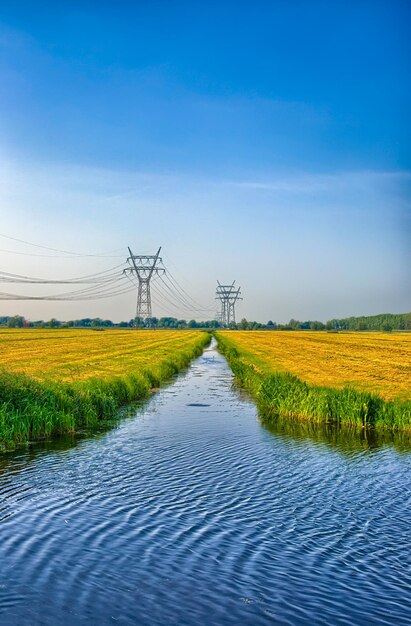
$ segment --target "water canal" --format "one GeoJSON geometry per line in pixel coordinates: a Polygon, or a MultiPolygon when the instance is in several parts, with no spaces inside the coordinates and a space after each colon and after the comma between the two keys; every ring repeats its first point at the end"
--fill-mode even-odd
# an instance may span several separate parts
{"type": "Polygon", "coordinates": [[[337,437],[331,433],[296,432],[283,425],[268,429],[259,423],[254,405],[234,387],[230,368],[212,346],[172,385],[164,388],[131,418],[121,421],[115,429],[71,443],[53,442],[2,456],[0,463],[0,624],[25,626],[136,624],[140,626],[257,625],[403,625],[411,623],[410,547],[411,543],[410,485],[411,453],[397,446],[337,437]]]}

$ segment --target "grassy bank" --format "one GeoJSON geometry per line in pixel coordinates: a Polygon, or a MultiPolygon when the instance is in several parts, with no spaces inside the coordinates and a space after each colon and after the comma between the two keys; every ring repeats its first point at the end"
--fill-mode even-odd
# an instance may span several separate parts
{"type": "Polygon", "coordinates": [[[123,405],[147,397],[150,391],[188,365],[192,359],[199,355],[210,340],[209,333],[176,331],[109,332],[105,333],[58,331],[24,331],[7,331],[0,339],[0,345],[9,355],[8,368],[4,363],[0,373],[0,449],[10,448],[23,443],[57,434],[77,431],[84,427],[91,428],[102,420],[112,418],[123,405]]]}
{"type": "MultiPolygon", "coordinates": [[[[262,417],[267,420],[272,420],[278,417],[284,417],[310,420],[316,422],[326,422],[331,420],[343,424],[364,427],[386,428],[394,430],[411,429],[411,399],[398,399],[386,400],[379,394],[351,386],[346,386],[336,379],[336,386],[313,384],[286,370],[278,371],[270,362],[265,351],[261,350],[259,343],[261,333],[250,332],[246,333],[230,332],[216,332],[219,349],[226,357],[239,383],[250,392],[255,399],[262,417]]],[[[305,360],[305,366],[310,367],[302,344],[301,349],[302,353],[300,357],[305,360]]],[[[270,333],[275,350],[276,333],[270,333]]],[[[368,363],[363,363],[362,367],[366,372],[368,363]]],[[[317,366],[321,356],[317,350],[317,366]]],[[[405,393],[402,388],[400,396],[404,397],[405,393]]]]}

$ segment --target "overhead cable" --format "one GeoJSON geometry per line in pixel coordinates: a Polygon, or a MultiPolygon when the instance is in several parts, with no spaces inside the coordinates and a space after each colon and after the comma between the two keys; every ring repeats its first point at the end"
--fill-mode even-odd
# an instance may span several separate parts
{"type": "MultiPolygon", "coordinates": [[[[52,251],[57,252],[76,257],[104,257],[111,256],[111,253],[118,252],[124,249],[120,248],[106,253],[81,253],[59,249],[53,247],[41,245],[14,237],[0,233],[0,237],[28,245],[38,248],[52,251]]],[[[18,253],[21,254],[26,254],[24,253],[18,253]]]]}

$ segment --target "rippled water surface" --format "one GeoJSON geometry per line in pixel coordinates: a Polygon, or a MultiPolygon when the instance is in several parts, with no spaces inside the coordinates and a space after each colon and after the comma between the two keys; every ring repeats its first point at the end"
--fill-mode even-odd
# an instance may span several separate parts
{"type": "Polygon", "coordinates": [[[210,348],[173,384],[154,396],[147,406],[113,430],[67,445],[62,441],[3,456],[0,460],[0,624],[24,625],[209,625],[244,624],[337,625],[411,624],[410,528],[410,453],[400,446],[382,445],[350,435],[289,429],[284,424],[268,429],[259,424],[253,404],[232,387],[232,376],[223,358],[210,348]]]}

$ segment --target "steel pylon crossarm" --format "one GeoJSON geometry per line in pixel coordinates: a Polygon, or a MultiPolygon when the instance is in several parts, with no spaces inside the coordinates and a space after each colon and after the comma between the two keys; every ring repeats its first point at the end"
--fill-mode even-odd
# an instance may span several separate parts
{"type": "Polygon", "coordinates": [[[230,285],[223,285],[217,280],[216,297],[215,299],[221,301],[221,312],[220,314],[222,326],[229,326],[233,321],[235,324],[235,306],[238,300],[242,300],[241,293],[241,288],[235,288],[235,281],[230,285]]]}
{"type": "Polygon", "coordinates": [[[150,286],[150,281],[154,275],[165,274],[165,269],[157,265],[163,263],[160,256],[161,246],[155,255],[135,255],[128,246],[130,256],[126,259],[130,266],[123,271],[136,276],[138,283],[136,315],[135,317],[145,320],[152,317],[151,293],[150,286]]]}

